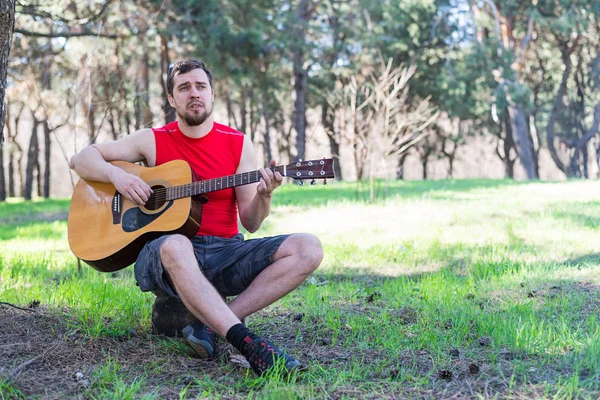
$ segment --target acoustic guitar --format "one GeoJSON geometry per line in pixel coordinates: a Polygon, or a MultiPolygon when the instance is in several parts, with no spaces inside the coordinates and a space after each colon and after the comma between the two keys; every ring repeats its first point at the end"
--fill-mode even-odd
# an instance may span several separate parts
{"type": "MultiPolygon", "coordinates": [[[[188,163],[182,160],[175,160],[156,167],[145,167],[126,162],[116,161],[112,163],[128,172],[138,176],[152,187],[153,192],[144,206],[139,206],[128,200],[118,192],[112,184],[81,179],[77,183],[72,196],[68,219],[68,238],[70,247],[74,255],[92,267],[102,272],[113,272],[124,268],[135,262],[139,253],[147,242],[166,234],[179,233],[192,238],[200,227],[202,216],[202,205],[206,200],[205,194],[215,191],[258,182],[262,176],[258,170],[213,179],[194,181],[191,169],[188,163]]],[[[290,177],[296,180],[311,179],[313,184],[320,179],[334,178],[333,159],[303,161],[271,168],[286,177],[290,177]]]]}

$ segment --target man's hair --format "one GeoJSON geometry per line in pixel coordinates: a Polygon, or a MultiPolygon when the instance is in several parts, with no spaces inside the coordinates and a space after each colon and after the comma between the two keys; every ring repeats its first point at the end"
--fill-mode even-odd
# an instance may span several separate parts
{"type": "Polygon", "coordinates": [[[213,87],[213,83],[212,76],[210,72],[204,63],[195,59],[188,59],[186,60],[178,61],[170,67],[166,81],[168,94],[172,95],[174,83],[173,84],[174,76],[179,74],[183,74],[191,71],[198,68],[204,70],[208,77],[211,88],[213,87]]]}

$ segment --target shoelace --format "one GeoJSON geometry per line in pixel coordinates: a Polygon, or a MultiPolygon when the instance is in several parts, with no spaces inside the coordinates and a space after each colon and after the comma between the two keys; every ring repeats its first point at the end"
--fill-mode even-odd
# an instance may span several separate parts
{"type": "Polygon", "coordinates": [[[272,358],[274,354],[275,355],[279,355],[279,352],[266,341],[262,341],[258,343],[258,348],[257,350],[255,341],[247,344],[251,345],[250,361],[252,362],[261,370],[265,370],[268,366],[267,361],[263,360],[263,353],[267,352],[272,358]]]}

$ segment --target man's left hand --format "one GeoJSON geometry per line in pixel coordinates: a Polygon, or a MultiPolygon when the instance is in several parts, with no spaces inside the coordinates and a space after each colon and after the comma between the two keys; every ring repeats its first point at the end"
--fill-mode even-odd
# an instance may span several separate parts
{"type": "MultiPolygon", "coordinates": [[[[282,184],[283,180],[283,176],[278,172],[273,172],[273,170],[268,168],[263,168],[259,169],[260,174],[261,172],[262,177],[257,188],[257,193],[262,196],[267,197],[271,197],[274,190],[282,184]]],[[[271,168],[276,166],[276,161],[271,159],[270,164],[271,168]]]]}

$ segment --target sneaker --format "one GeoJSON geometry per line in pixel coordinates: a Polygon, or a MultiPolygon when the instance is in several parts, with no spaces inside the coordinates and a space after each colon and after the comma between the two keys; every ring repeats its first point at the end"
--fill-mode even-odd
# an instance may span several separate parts
{"type": "Polygon", "coordinates": [[[207,359],[211,360],[215,358],[216,350],[216,343],[218,339],[217,333],[198,320],[182,329],[183,336],[187,341],[190,346],[201,359],[207,359]]]}
{"type": "Polygon", "coordinates": [[[297,360],[277,348],[267,340],[259,338],[253,340],[248,336],[244,339],[245,343],[245,355],[252,369],[259,375],[275,366],[276,363],[282,363],[286,370],[289,372],[300,369],[301,365],[297,360]]]}

